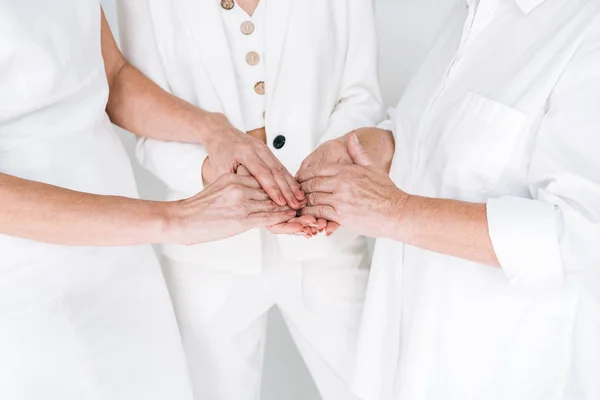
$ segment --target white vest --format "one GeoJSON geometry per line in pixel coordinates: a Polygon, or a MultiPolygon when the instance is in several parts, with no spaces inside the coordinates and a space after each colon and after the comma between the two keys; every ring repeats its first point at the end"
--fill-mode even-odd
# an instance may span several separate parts
{"type": "Polygon", "coordinates": [[[260,1],[252,16],[249,16],[245,10],[237,4],[231,9],[221,8],[223,22],[230,46],[232,60],[237,80],[240,105],[243,120],[247,131],[265,127],[265,92],[264,87],[265,83],[264,42],[264,17],[265,1],[260,1]]]}

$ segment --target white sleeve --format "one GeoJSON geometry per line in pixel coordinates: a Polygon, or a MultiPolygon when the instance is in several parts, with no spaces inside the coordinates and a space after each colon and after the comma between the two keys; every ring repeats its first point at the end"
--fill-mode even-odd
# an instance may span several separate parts
{"type": "Polygon", "coordinates": [[[378,47],[375,23],[373,0],[349,0],[348,22],[349,38],[343,78],[340,93],[340,99],[331,116],[328,128],[321,139],[320,143],[337,138],[351,131],[359,128],[376,126],[383,118],[383,103],[378,80],[378,47]]]}
{"type": "MultiPolygon", "coordinates": [[[[154,139],[138,138],[136,155],[140,163],[173,190],[190,195],[203,190],[202,171],[202,164],[208,155],[203,145],[163,141],[154,139]]],[[[132,1],[128,0],[116,0],[117,15],[119,24],[121,47],[124,55],[130,64],[138,69],[146,76],[166,91],[171,92],[156,38],[157,33],[153,23],[153,17],[147,0],[132,1]]]]}
{"type": "Polygon", "coordinates": [[[489,231],[495,251],[502,267],[513,283],[529,285],[562,283],[566,277],[584,276],[591,273],[597,277],[600,266],[600,147],[600,30],[594,28],[594,34],[587,36],[565,70],[550,98],[550,107],[541,124],[531,157],[528,175],[529,186],[533,199],[510,197],[489,200],[487,207],[489,231]]]}

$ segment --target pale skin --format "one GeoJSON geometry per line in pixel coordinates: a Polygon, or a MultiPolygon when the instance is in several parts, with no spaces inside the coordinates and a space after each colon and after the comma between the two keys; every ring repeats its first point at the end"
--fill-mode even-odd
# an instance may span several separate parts
{"type": "MultiPolygon", "coordinates": [[[[295,216],[296,212],[280,200],[278,205],[271,199],[278,188],[272,176],[261,179],[227,172],[201,193],[189,199],[175,202],[153,202],[114,196],[104,196],[78,192],[0,173],[0,230],[1,234],[61,245],[112,246],[158,243],[192,244],[227,238],[251,229],[279,224],[295,216]],[[268,192],[260,187],[271,178],[268,192]]],[[[104,16],[102,16],[102,48],[110,94],[107,111],[113,121],[144,136],[167,140],[209,143],[201,141],[216,133],[236,135],[234,131],[219,131],[215,124],[223,119],[198,109],[167,94],[124,61],[116,45],[104,16]]],[[[250,167],[259,169],[263,160],[247,145],[233,148],[245,148],[250,167]]],[[[235,159],[232,165],[241,161],[235,159]]]]}
{"type": "MultiPolygon", "coordinates": [[[[294,218],[289,221],[268,228],[272,233],[302,236],[309,238],[313,237],[319,233],[324,232],[329,236],[333,234],[339,227],[339,223],[314,216],[304,212],[299,218],[294,218]]],[[[298,173],[302,173],[306,169],[330,163],[352,164],[353,162],[347,150],[348,134],[340,138],[329,141],[321,145],[303,161],[298,173]]],[[[366,130],[355,131],[367,149],[374,154],[383,154],[380,168],[389,168],[385,161],[389,159],[389,164],[393,155],[393,140],[391,134],[375,132],[366,130]],[[390,149],[390,142],[392,151],[386,153],[386,149],[390,149]]],[[[220,172],[214,166],[210,155],[205,161],[202,168],[202,175],[205,184],[210,184],[219,176],[220,172]]],[[[240,7],[248,14],[252,16],[260,0],[237,0],[235,5],[240,7]]],[[[250,136],[266,144],[266,132],[264,128],[246,133],[250,136]]],[[[243,174],[251,173],[245,168],[237,170],[243,174]]],[[[306,201],[301,199],[300,207],[306,206],[306,201]]]]}
{"type": "Polygon", "coordinates": [[[111,90],[107,110],[112,122],[139,136],[169,141],[202,144],[207,149],[216,177],[236,170],[241,165],[245,166],[257,180],[273,201],[282,206],[286,204],[295,209],[301,208],[305,199],[304,195],[295,179],[272,153],[263,141],[251,135],[247,135],[232,126],[223,114],[208,112],[167,93],[147,78],[125,60],[118,48],[103,14],[102,21],[102,49],[111,90]]]}
{"type": "Polygon", "coordinates": [[[350,135],[348,142],[348,151],[354,161],[354,165],[333,164],[323,165],[303,171],[298,178],[307,194],[308,204],[302,212],[338,223],[364,235],[379,238],[388,238],[424,249],[496,267],[500,266],[489,235],[485,204],[471,203],[453,200],[413,196],[403,191],[394,184],[385,170],[377,167],[368,151],[362,146],[357,135],[350,135]]]}
{"type": "MultiPolygon", "coordinates": [[[[378,129],[362,128],[336,139],[325,142],[319,146],[305,158],[296,176],[301,176],[305,171],[332,164],[353,165],[354,161],[349,151],[348,140],[352,133],[357,135],[366,152],[379,161],[372,167],[385,171],[390,169],[394,151],[394,140],[391,132],[378,129]]],[[[282,224],[268,228],[272,233],[297,235],[311,238],[322,232],[329,236],[333,234],[340,226],[336,221],[319,218],[311,214],[303,213],[299,218],[295,218],[282,224]]],[[[211,168],[208,157],[203,166],[203,175],[205,184],[212,182],[217,176],[211,168]]],[[[264,129],[259,129],[247,134],[266,139],[264,129]]],[[[245,168],[240,168],[237,173],[250,174],[245,168]]]]}

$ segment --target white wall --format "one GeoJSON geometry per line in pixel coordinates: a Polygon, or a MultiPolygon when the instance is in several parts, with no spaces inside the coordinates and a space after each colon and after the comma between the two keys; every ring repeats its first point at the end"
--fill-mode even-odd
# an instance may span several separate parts
{"type": "MultiPolygon", "coordinates": [[[[380,70],[381,84],[387,106],[395,106],[413,73],[425,55],[443,22],[449,8],[453,5],[464,0],[375,0],[380,40],[380,70]]],[[[319,396],[278,314],[274,311],[271,315],[269,334],[269,344],[267,348],[262,400],[318,400],[319,396]]],[[[144,198],[160,199],[163,194],[164,186],[134,162],[140,191],[144,198]]],[[[114,0],[103,0],[106,13],[110,23],[114,28],[114,0]]],[[[134,141],[131,135],[123,133],[122,137],[130,153],[134,141]]]]}

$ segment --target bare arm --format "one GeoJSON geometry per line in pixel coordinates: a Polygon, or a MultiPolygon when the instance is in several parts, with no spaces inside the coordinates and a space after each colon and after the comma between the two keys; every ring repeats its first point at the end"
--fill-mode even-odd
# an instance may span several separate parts
{"type": "MultiPolygon", "coordinates": [[[[382,161],[375,162],[367,147],[361,146],[356,135],[350,134],[348,138],[348,151],[355,165],[332,164],[306,171],[299,176],[303,188],[308,194],[309,207],[303,208],[303,213],[333,221],[368,236],[389,238],[428,250],[498,267],[499,262],[494,251],[488,230],[486,205],[450,200],[411,196],[399,189],[388,176],[388,172],[378,166],[382,161]]],[[[389,138],[382,134],[379,139],[371,135],[376,147],[383,146],[389,152],[389,138]]],[[[390,163],[384,155],[383,163],[390,163]]]]}
{"type": "Polygon", "coordinates": [[[113,246],[161,243],[195,244],[228,238],[252,229],[275,225],[287,221],[297,214],[286,206],[278,206],[271,201],[254,178],[232,174],[224,175],[198,195],[188,199],[174,202],[152,202],[121,197],[87,194],[37,182],[26,180],[0,173],[0,234],[24,238],[52,244],[78,246],[113,246]]]}
{"type": "Polygon", "coordinates": [[[428,250],[492,266],[499,267],[500,263],[495,253],[489,233],[486,208],[486,204],[470,203],[454,200],[430,198],[415,196],[407,196],[403,207],[393,214],[399,222],[393,238],[398,241],[428,250]]]}
{"type": "Polygon", "coordinates": [[[22,179],[0,173],[0,233],[54,244],[69,245],[131,245],[160,242],[167,238],[169,209],[166,204],[111,196],[100,196],[77,192],[45,184],[22,179]]]}
{"type": "Polygon", "coordinates": [[[224,115],[205,111],[166,92],[126,61],[117,46],[103,12],[102,17],[102,49],[110,91],[107,112],[113,123],[141,137],[170,141],[189,143],[196,143],[204,145],[218,176],[236,171],[239,165],[245,166],[274,201],[281,206],[286,204],[296,209],[300,208],[304,201],[304,196],[297,183],[277,158],[273,155],[265,144],[241,132],[230,124],[224,115]]]}
{"type": "Polygon", "coordinates": [[[110,90],[107,112],[113,123],[139,136],[163,140],[205,144],[211,134],[229,124],[223,115],[205,111],[166,92],[127,62],[118,48],[103,12],[102,17],[102,49],[106,72],[110,90]]]}

